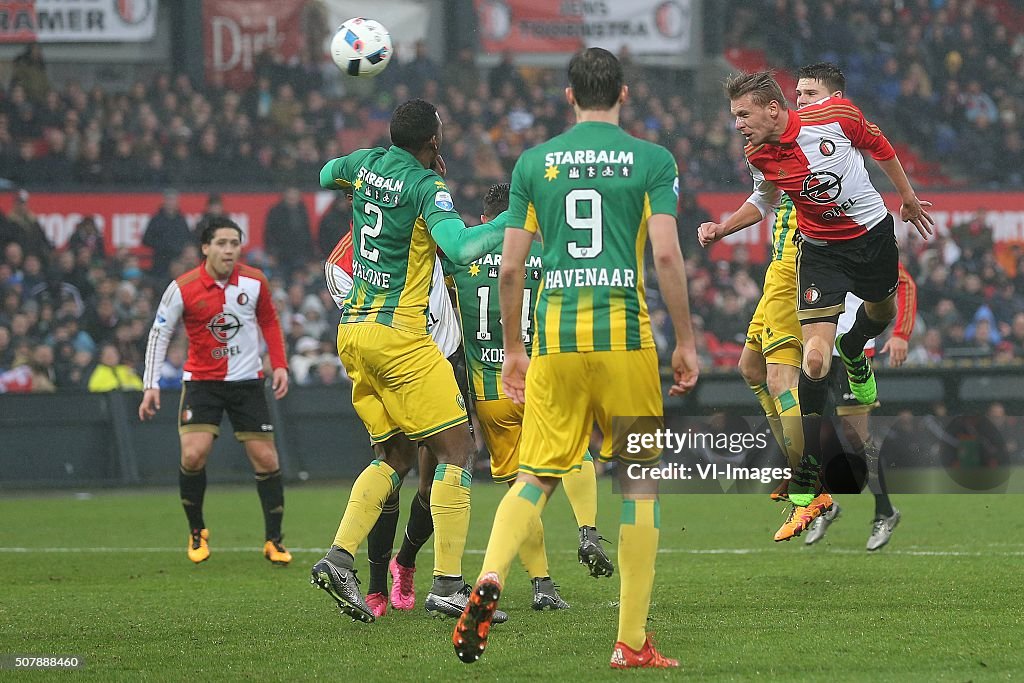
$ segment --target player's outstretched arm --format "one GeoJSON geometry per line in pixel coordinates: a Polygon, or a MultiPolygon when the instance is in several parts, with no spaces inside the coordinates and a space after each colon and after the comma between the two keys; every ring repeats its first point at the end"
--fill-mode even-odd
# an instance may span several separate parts
{"type": "Polygon", "coordinates": [[[729,235],[759,222],[764,216],[757,206],[747,201],[723,223],[704,222],[698,228],[698,236],[701,246],[705,247],[729,235]]]}
{"type": "Polygon", "coordinates": [[[892,183],[899,194],[902,202],[900,216],[903,221],[912,223],[922,238],[927,240],[933,233],[934,221],[926,209],[933,205],[929,202],[919,200],[916,195],[898,157],[894,155],[888,159],[875,161],[892,183]]]}
{"type": "Polygon", "coordinates": [[[525,230],[509,229],[505,234],[499,277],[499,296],[504,348],[504,359],[502,371],[502,389],[517,404],[523,404],[525,400],[525,378],[529,363],[523,339],[522,322],[523,284],[526,262],[533,239],[533,234],[525,230]]]}
{"type": "Polygon", "coordinates": [[[676,346],[672,358],[674,382],[669,395],[682,395],[693,389],[697,383],[699,372],[695,341],[691,321],[684,259],[680,249],[675,217],[665,214],[655,214],[648,219],[648,228],[661,295],[673,324],[676,340],[676,346]]]}
{"type": "Polygon", "coordinates": [[[504,238],[507,221],[507,212],[503,212],[492,220],[473,228],[468,228],[460,218],[447,218],[436,223],[430,230],[432,236],[447,258],[458,265],[468,265],[499,246],[504,238]]]}

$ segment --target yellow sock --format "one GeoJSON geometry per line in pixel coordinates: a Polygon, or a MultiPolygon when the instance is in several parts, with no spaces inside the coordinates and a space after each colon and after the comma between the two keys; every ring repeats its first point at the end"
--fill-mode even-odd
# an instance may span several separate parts
{"type": "Polygon", "coordinates": [[[519,557],[530,578],[549,577],[549,567],[547,558],[543,524],[541,517],[531,517],[532,524],[519,548],[519,557]]]}
{"type": "Polygon", "coordinates": [[[400,479],[394,470],[385,462],[378,460],[373,460],[354,482],[348,503],[333,544],[354,556],[359,546],[366,538],[379,517],[385,501],[400,484],[400,479]]]}
{"type": "Polygon", "coordinates": [[[507,576],[512,560],[518,552],[526,537],[539,521],[546,502],[546,498],[541,488],[531,483],[516,482],[504,496],[496,512],[482,568],[481,575],[491,572],[496,572],[502,582],[507,576]]]}
{"type": "Polygon", "coordinates": [[[593,457],[588,453],[584,457],[581,469],[566,476],[562,480],[563,487],[575,515],[578,527],[596,527],[597,501],[597,491],[596,472],[593,457]]]}
{"type": "Polygon", "coordinates": [[[770,394],[766,384],[748,385],[751,390],[755,395],[764,411],[771,430],[780,448],[785,453],[787,449],[785,443],[783,426],[775,401],[770,394]]]}
{"type": "Polygon", "coordinates": [[[785,391],[778,397],[774,399],[774,405],[780,417],[784,434],[783,449],[787,456],[790,467],[794,469],[798,466],[803,455],[804,441],[800,402],[797,387],[785,391]]]}
{"type": "Polygon", "coordinates": [[[638,651],[646,641],[646,626],[655,571],[655,561],[658,547],[660,520],[660,503],[656,500],[640,500],[624,499],[622,503],[622,513],[619,533],[618,558],[620,577],[620,602],[617,640],[638,651]]]}
{"type": "Polygon", "coordinates": [[[436,468],[431,491],[430,504],[431,514],[434,524],[434,543],[435,553],[434,576],[462,576],[462,557],[467,539],[470,517],[470,489],[472,477],[469,471],[451,464],[439,464],[436,468]]]}

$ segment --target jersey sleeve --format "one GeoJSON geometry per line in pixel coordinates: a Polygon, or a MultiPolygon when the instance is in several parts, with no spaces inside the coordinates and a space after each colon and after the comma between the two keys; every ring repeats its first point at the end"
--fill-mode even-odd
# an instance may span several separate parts
{"type": "Polygon", "coordinates": [[[256,318],[267,346],[272,368],[275,369],[288,367],[283,335],[276,309],[273,303],[269,283],[264,276],[260,278],[261,285],[256,307],[256,318]]]}
{"type": "Polygon", "coordinates": [[[522,155],[515,164],[511,179],[508,214],[508,228],[523,228],[534,234],[538,228],[534,208],[529,198],[529,191],[526,168],[526,155],[522,155]]]}
{"type": "Polygon", "coordinates": [[[916,284],[901,262],[898,272],[897,301],[897,312],[892,335],[908,341],[915,327],[917,308],[917,301],[916,284]]]}
{"type": "Polygon", "coordinates": [[[453,218],[461,220],[459,213],[455,211],[453,199],[449,189],[441,177],[430,170],[415,185],[415,199],[420,215],[426,223],[428,230],[432,230],[439,222],[453,218]]]}
{"type": "Polygon", "coordinates": [[[847,101],[842,101],[842,112],[837,119],[844,132],[855,148],[868,151],[874,160],[883,161],[896,157],[896,153],[889,141],[877,126],[867,120],[859,108],[847,101]]]}
{"type": "Polygon", "coordinates": [[[756,207],[763,218],[777,207],[781,199],[781,192],[773,182],[766,180],[762,172],[747,160],[747,167],[753,179],[753,191],[746,201],[756,207]]]}
{"type": "Polygon", "coordinates": [[[160,301],[147,343],[143,384],[146,389],[159,388],[160,372],[165,359],[170,340],[183,314],[183,298],[177,281],[172,281],[166,289],[160,301]]]}
{"type": "Polygon", "coordinates": [[[662,147],[658,147],[654,155],[647,193],[652,214],[666,214],[675,217],[677,213],[679,186],[677,164],[669,151],[662,147]]]}
{"type": "Polygon", "coordinates": [[[322,167],[319,176],[321,189],[329,190],[350,190],[355,180],[355,175],[358,171],[360,163],[369,150],[358,150],[348,155],[330,160],[322,167]]]}

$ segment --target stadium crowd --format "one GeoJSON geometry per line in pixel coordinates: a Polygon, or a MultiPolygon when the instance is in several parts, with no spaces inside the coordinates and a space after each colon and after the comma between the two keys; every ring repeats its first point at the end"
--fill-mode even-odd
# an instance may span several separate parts
{"type": "MultiPolygon", "coordinates": [[[[269,272],[288,347],[296,384],[334,384],[346,379],[333,345],[338,312],[322,283],[321,260],[348,227],[346,202],[336,201],[315,226],[299,195],[314,188],[321,163],[350,149],[387,143],[387,122],[394,105],[417,95],[438,103],[445,126],[444,154],[457,204],[469,224],[476,223],[483,194],[491,183],[507,180],[519,152],[565,128],[572,114],[563,100],[559,71],[516,67],[512,54],[487,73],[478,68],[469,49],[441,68],[419,44],[408,61],[396,60],[375,83],[375,97],[335,96],[319,67],[287,64],[272,52],[260,56],[253,88],[195,87],[186,76],[165,74],[120,93],[50,82],[39,46],[29,46],[13,65],[12,80],[0,94],[0,175],[18,188],[12,210],[0,220],[0,391],[137,388],[147,336],[159,295],[168,280],[199,263],[198,241],[170,190],[148,226],[143,242],[152,249],[152,266],[127,252],[109,253],[92,219],[84,218],[65,247],[54,250],[31,210],[31,190],[60,184],[94,189],[239,188],[283,191],[268,220],[265,250],[246,254],[247,261],[269,272]]],[[[806,0],[765,0],[737,5],[728,40],[761,47],[780,68],[821,59],[835,59],[846,71],[850,94],[893,139],[911,143],[918,154],[938,160],[954,177],[967,162],[972,182],[1003,188],[1024,187],[1024,150],[1018,130],[1024,111],[1024,37],[997,20],[995,9],[971,0],[821,1],[810,18],[806,0]],[[831,41],[840,24],[859,27],[854,41],[831,41]]],[[[703,366],[733,369],[758,295],[764,271],[738,248],[731,261],[710,261],[695,241],[695,227],[709,218],[696,199],[701,191],[748,187],[741,141],[721,100],[703,104],[658,87],[656,76],[624,57],[631,97],[621,116],[626,130],[672,149],[681,173],[680,233],[690,272],[690,292],[703,366]]],[[[997,252],[983,212],[926,245],[917,240],[902,246],[905,265],[917,281],[918,319],[908,364],[921,364],[968,358],[1007,364],[1024,358],[1024,254],[997,252]]],[[[669,354],[675,341],[655,286],[647,292],[659,352],[669,354]]],[[[180,338],[173,343],[164,370],[164,388],[179,387],[185,351],[180,338]]],[[[226,210],[217,194],[211,194],[208,215],[226,210]]]]}

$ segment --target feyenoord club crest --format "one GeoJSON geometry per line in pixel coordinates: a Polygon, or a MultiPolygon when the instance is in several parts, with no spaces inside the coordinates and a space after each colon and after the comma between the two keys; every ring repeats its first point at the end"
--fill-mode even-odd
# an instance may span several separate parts
{"type": "Polygon", "coordinates": [[[822,155],[827,157],[832,155],[835,153],[836,149],[835,143],[829,139],[825,138],[821,138],[819,142],[819,150],[822,155]]]}
{"type": "Polygon", "coordinates": [[[816,287],[813,286],[806,289],[803,294],[803,298],[806,303],[810,304],[814,304],[820,299],[821,295],[820,290],[816,287]]]}
{"type": "Polygon", "coordinates": [[[243,291],[237,296],[236,300],[239,306],[244,306],[248,303],[249,299],[247,293],[243,291]]]}

